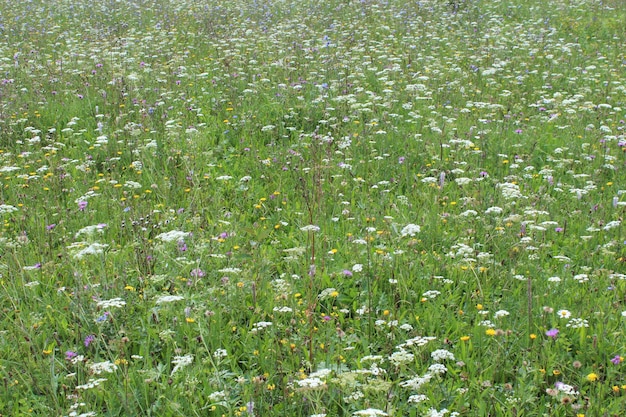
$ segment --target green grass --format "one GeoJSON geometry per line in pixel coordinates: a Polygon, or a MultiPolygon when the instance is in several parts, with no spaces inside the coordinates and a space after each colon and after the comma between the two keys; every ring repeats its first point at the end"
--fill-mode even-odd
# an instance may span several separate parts
{"type": "Polygon", "coordinates": [[[622,416],[626,383],[624,375],[626,303],[624,213],[626,139],[625,8],[621,1],[492,2],[488,1],[298,1],[16,2],[0,1],[0,380],[0,415],[23,416],[314,416],[390,415],[397,416],[622,416]]]}

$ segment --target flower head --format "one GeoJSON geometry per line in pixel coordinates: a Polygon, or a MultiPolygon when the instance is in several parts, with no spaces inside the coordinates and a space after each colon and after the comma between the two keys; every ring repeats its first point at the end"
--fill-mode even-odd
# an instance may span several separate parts
{"type": "Polygon", "coordinates": [[[555,328],[553,328],[545,332],[546,336],[551,337],[555,340],[559,332],[559,330],[555,328]]]}

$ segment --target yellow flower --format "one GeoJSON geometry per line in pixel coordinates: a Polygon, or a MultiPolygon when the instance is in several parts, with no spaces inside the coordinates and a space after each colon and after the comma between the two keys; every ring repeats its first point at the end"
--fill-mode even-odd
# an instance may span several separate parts
{"type": "Polygon", "coordinates": [[[470,340],[470,336],[462,336],[461,338],[460,336],[460,340],[464,342],[468,341],[470,340]]]}
{"type": "Polygon", "coordinates": [[[487,329],[485,332],[486,335],[490,336],[494,336],[496,333],[497,332],[493,329],[487,329]]]}
{"type": "Polygon", "coordinates": [[[594,382],[598,380],[599,378],[599,376],[595,373],[592,372],[587,375],[586,378],[589,382],[594,382]]]}
{"type": "Polygon", "coordinates": [[[533,333],[534,334],[530,334],[530,336],[529,336],[531,340],[535,340],[537,337],[537,335],[533,333]]]}

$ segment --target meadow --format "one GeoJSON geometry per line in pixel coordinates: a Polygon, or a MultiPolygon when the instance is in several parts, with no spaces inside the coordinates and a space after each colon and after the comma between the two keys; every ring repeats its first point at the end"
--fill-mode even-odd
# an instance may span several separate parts
{"type": "Polygon", "coordinates": [[[104,0],[0,1],[0,416],[557,416],[622,416],[626,407],[626,235],[622,235],[626,196],[626,4],[619,0],[421,0],[104,0]]]}

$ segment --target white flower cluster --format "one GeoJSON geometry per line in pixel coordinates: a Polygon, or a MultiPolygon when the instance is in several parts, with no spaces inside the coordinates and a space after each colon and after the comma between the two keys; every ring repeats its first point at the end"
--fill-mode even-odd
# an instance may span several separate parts
{"type": "Polygon", "coordinates": [[[454,354],[444,349],[439,349],[432,352],[431,351],[431,356],[435,361],[440,362],[444,360],[455,360],[454,354]]]}
{"type": "Polygon", "coordinates": [[[96,375],[99,375],[104,372],[108,373],[112,373],[118,369],[117,365],[109,361],[103,361],[105,362],[100,362],[91,364],[90,367],[91,372],[96,375]]]}
{"type": "Polygon", "coordinates": [[[412,237],[416,235],[418,233],[420,233],[421,229],[419,225],[412,224],[408,224],[401,230],[401,234],[403,237],[408,236],[412,237]]]}
{"type": "Polygon", "coordinates": [[[103,309],[112,308],[118,308],[122,307],[126,305],[126,302],[121,298],[115,298],[107,300],[102,300],[98,302],[97,301],[97,306],[103,308],[103,309]]]}
{"type": "Polygon", "coordinates": [[[164,242],[176,242],[180,241],[189,236],[189,233],[187,232],[177,230],[173,230],[168,232],[162,233],[156,236],[156,239],[160,240],[164,242]]]}
{"type": "Polygon", "coordinates": [[[156,305],[167,303],[183,300],[184,298],[183,296],[175,295],[162,295],[156,299],[155,304],[158,304],[156,305]]]}
{"type": "Polygon", "coordinates": [[[194,356],[190,354],[186,354],[188,355],[180,356],[175,356],[172,360],[172,364],[176,365],[175,366],[172,370],[170,377],[171,376],[173,375],[177,372],[184,367],[188,366],[189,365],[193,362],[194,356]]]}

